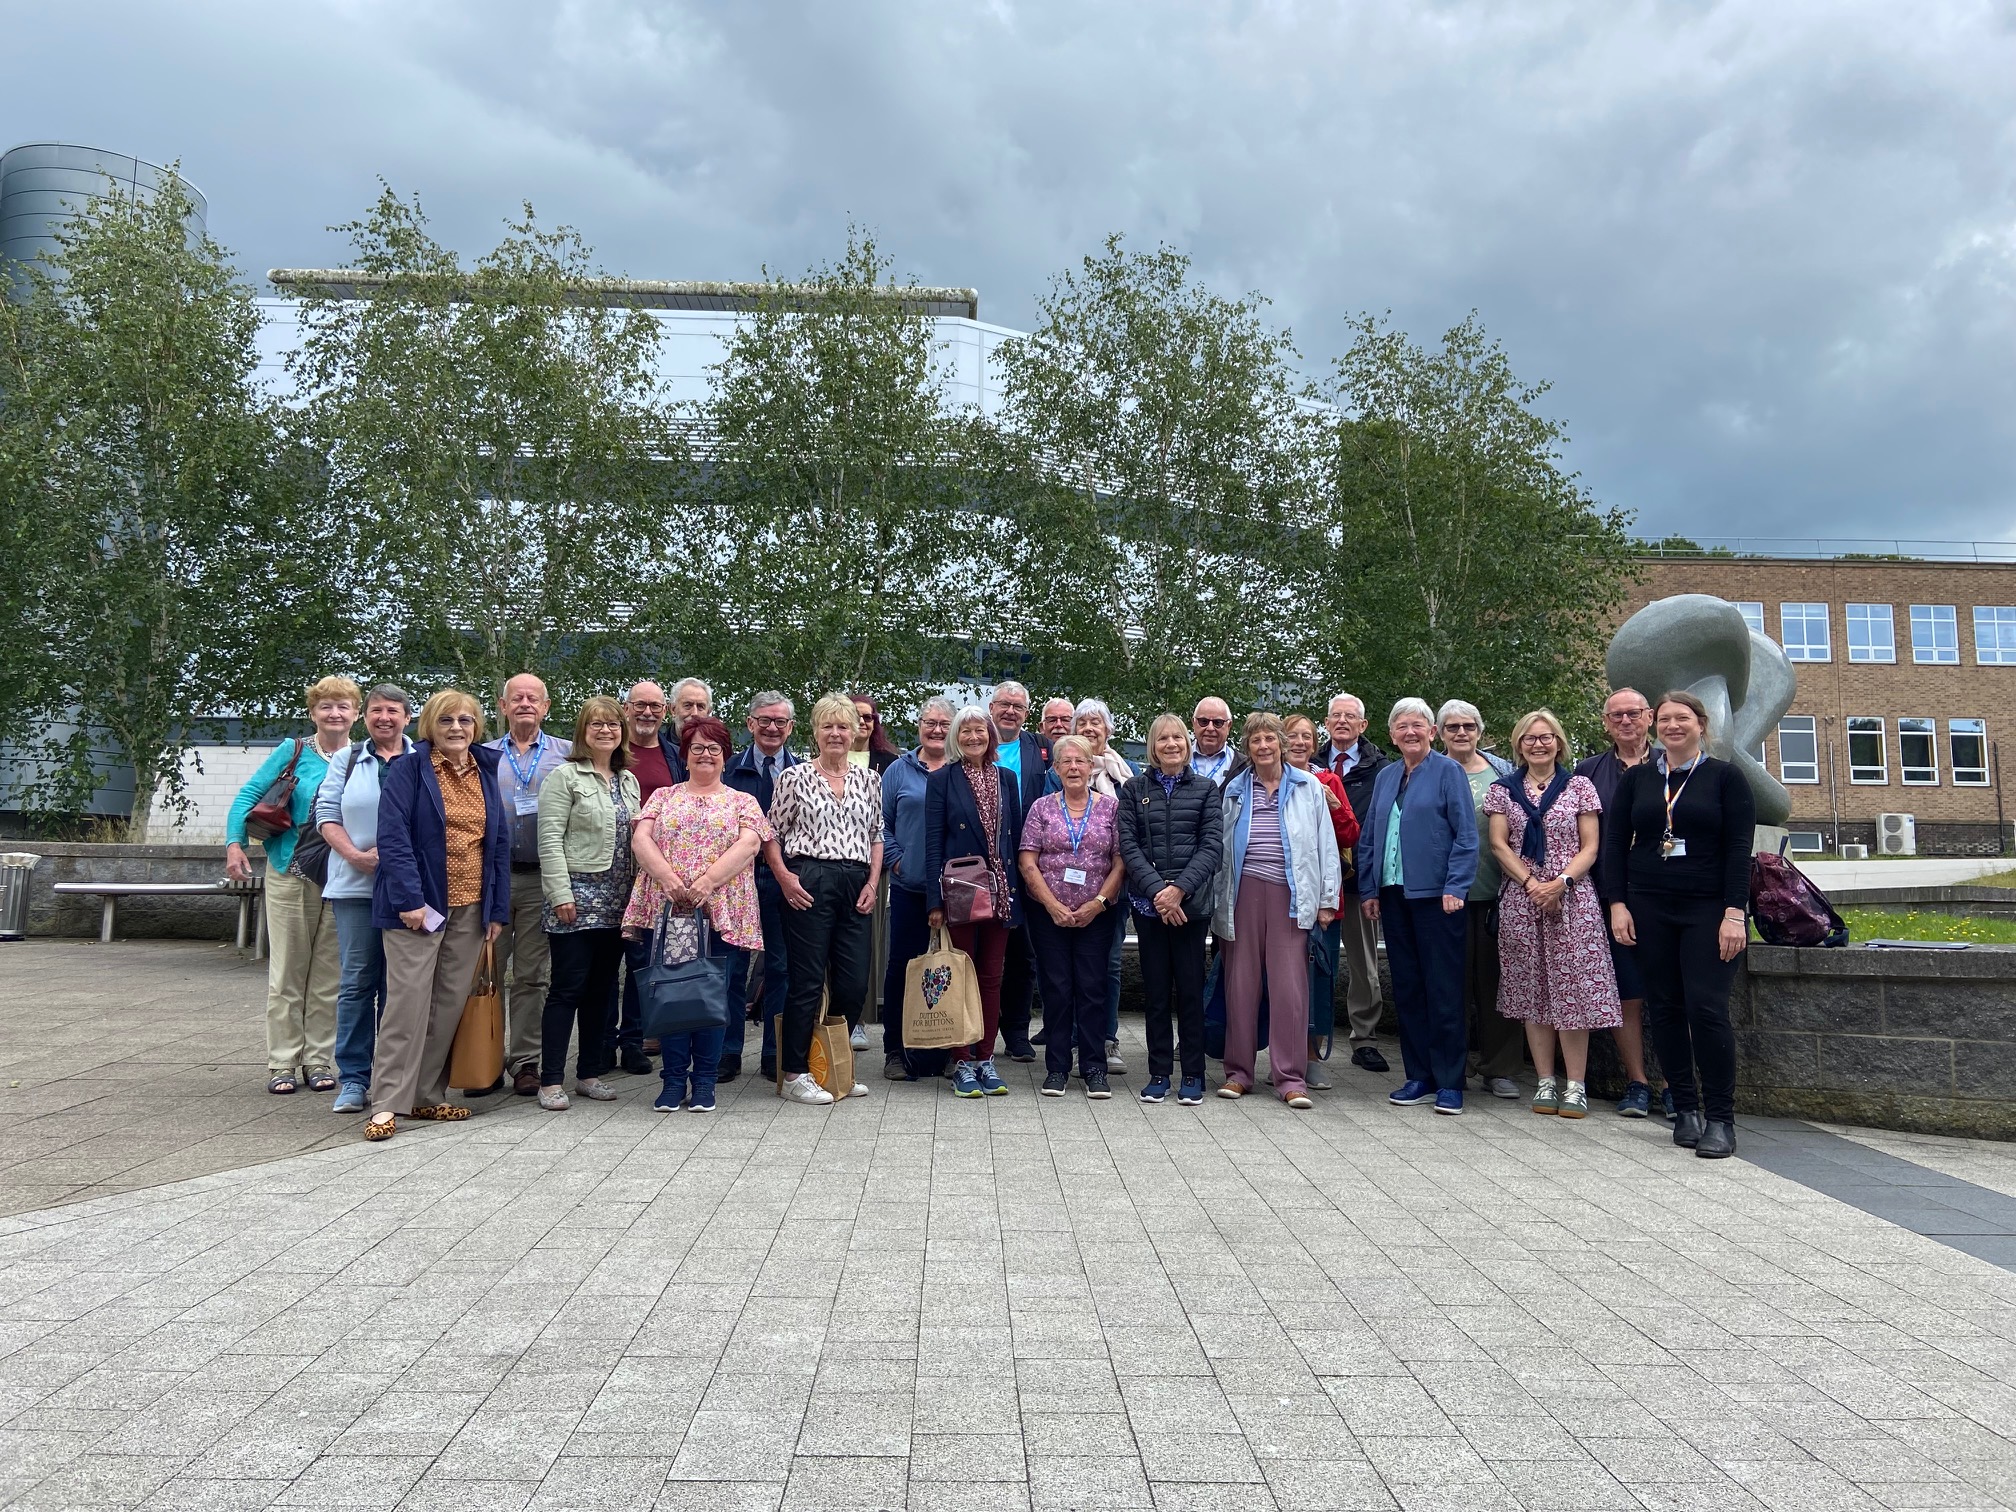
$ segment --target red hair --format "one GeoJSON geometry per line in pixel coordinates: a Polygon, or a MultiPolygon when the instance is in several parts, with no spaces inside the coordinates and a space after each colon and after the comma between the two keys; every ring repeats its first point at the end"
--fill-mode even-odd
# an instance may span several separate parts
{"type": "Polygon", "coordinates": [[[733,755],[735,750],[732,736],[724,722],[711,716],[690,717],[682,723],[678,737],[679,750],[682,762],[687,760],[691,745],[698,739],[710,741],[720,747],[724,761],[733,755]]]}

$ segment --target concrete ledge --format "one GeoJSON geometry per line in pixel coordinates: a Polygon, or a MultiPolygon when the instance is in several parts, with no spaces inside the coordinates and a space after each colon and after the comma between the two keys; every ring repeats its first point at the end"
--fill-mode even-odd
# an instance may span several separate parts
{"type": "Polygon", "coordinates": [[[1836,908],[1889,908],[1922,909],[1955,914],[2016,919],[2016,890],[1972,886],[1942,886],[1919,888],[1851,888],[1828,893],[1829,898],[1836,908]]]}
{"type": "MultiPolygon", "coordinates": [[[[224,880],[224,848],[205,844],[99,844],[28,841],[9,844],[8,849],[43,857],[32,874],[27,931],[30,936],[98,938],[103,910],[97,898],[55,894],[57,882],[214,882],[224,880]]],[[[232,941],[236,934],[238,903],[235,894],[132,897],[119,904],[119,933],[124,939],[173,938],[232,941]]],[[[256,843],[247,849],[257,866],[264,866],[263,852],[256,843]]]]}

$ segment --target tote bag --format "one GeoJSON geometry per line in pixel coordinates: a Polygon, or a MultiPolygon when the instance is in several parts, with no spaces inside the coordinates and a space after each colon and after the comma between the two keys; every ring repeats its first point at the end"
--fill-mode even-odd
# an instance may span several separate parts
{"type": "Polygon", "coordinates": [[[494,942],[485,941],[468,996],[452,1044],[447,1085],[459,1089],[478,1092],[493,1087],[501,1074],[504,1059],[502,1002],[497,977],[494,942]]]}
{"type": "MultiPolygon", "coordinates": [[[[856,1089],[850,1026],[845,1016],[831,1013],[830,989],[823,993],[818,1019],[815,1023],[807,1054],[807,1069],[817,1083],[837,1101],[847,1098],[856,1089]]],[[[784,1034],[783,1017],[779,1014],[772,1019],[773,1041],[781,1048],[784,1034]]],[[[780,1096],[784,1077],[781,1052],[776,1061],[776,1090],[780,1096]]]]}
{"type": "Polygon", "coordinates": [[[672,1036],[726,1029],[729,1019],[728,996],[720,957],[714,952],[712,927],[704,914],[699,916],[699,951],[691,960],[667,966],[664,961],[664,940],[670,917],[669,905],[663,908],[651,938],[648,964],[637,974],[643,1038],[663,1040],[672,1036]]]}
{"type": "Polygon", "coordinates": [[[907,1049],[948,1049],[977,1043],[984,1027],[976,970],[969,955],[953,946],[944,928],[933,929],[927,950],[907,966],[903,1007],[903,1042],[907,1049]]]}

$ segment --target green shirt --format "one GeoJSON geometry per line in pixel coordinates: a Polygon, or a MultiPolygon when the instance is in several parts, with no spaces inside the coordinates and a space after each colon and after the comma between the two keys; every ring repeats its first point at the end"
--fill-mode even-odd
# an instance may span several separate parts
{"type": "Polygon", "coordinates": [[[1385,839],[1381,878],[1381,887],[1404,887],[1404,868],[1401,844],[1401,828],[1402,820],[1401,803],[1397,798],[1392,807],[1385,839]]]}
{"type": "Polygon", "coordinates": [[[1467,896],[1470,902],[1495,902],[1500,894],[1501,874],[1488,843],[1488,821],[1483,811],[1483,805],[1490,788],[1498,781],[1498,773],[1487,765],[1483,772],[1465,773],[1471,789],[1479,838],[1479,855],[1476,876],[1467,896]]]}

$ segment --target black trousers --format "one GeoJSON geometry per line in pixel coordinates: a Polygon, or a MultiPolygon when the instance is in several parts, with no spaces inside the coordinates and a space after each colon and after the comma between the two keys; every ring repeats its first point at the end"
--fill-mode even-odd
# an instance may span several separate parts
{"type": "Polygon", "coordinates": [[[1467,909],[1445,914],[1441,895],[1410,900],[1400,887],[1383,887],[1380,892],[1380,918],[1392,981],[1405,1077],[1425,1083],[1429,1089],[1461,1092],[1465,1084],[1467,1042],[1463,992],[1467,909]]]}
{"type": "Polygon", "coordinates": [[[1181,926],[1166,925],[1159,917],[1134,917],[1146,1003],[1145,1029],[1150,1077],[1171,1077],[1179,1042],[1183,1079],[1200,1081],[1205,1077],[1204,1002],[1208,917],[1199,912],[1181,926]]]}
{"type": "Polygon", "coordinates": [[[541,1021],[540,1084],[551,1087],[563,1083],[568,1044],[578,1025],[577,1079],[595,1078],[614,1068],[616,1046],[614,1040],[618,998],[618,969],[625,957],[625,945],[619,929],[599,929],[547,934],[552,973],[541,1021]]]}
{"type": "Polygon", "coordinates": [[[1729,1012],[1729,998],[1737,963],[1721,961],[1717,937],[1725,907],[1717,898],[1688,898],[1633,891],[1627,900],[1637,934],[1636,961],[1644,980],[1646,1023],[1678,1111],[1702,1111],[1709,1120],[1733,1121],[1736,1076],[1735,1038],[1729,1012]]]}
{"type": "Polygon", "coordinates": [[[779,1048],[782,1072],[787,1077],[807,1071],[809,1044],[829,982],[832,1002],[844,1006],[864,1003],[872,968],[873,946],[873,915],[859,912],[854,905],[869,877],[866,864],[805,858],[790,862],[802,886],[812,895],[812,906],[803,910],[786,905],[781,910],[788,980],[784,1012],[784,1043],[779,1048]]]}
{"type": "MultiPolygon", "coordinates": [[[[888,902],[886,968],[883,989],[883,1056],[910,1060],[903,1041],[903,1008],[909,963],[926,950],[929,943],[928,913],[924,891],[891,884],[888,902]]],[[[916,1052],[921,1056],[937,1056],[942,1066],[943,1052],[916,1052]]]]}
{"type": "Polygon", "coordinates": [[[1094,1069],[1104,1073],[1108,981],[1113,932],[1120,916],[1110,908],[1086,927],[1063,928],[1032,903],[1027,928],[1035,965],[1041,978],[1047,1035],[1044,1048],[1047,1072],[1069,1074],[1075,1044],[1081,1076],[1094,1069]]]}
{"type": "Polygon", "coordinates": [[[1004,962],[1001,995],[1000,1037],[1010,1052],[1030,1039],[1033,1001],[1040,975],[1033,956],[1033,937],[1026,923],[1010,929],[1004,962]]]}

